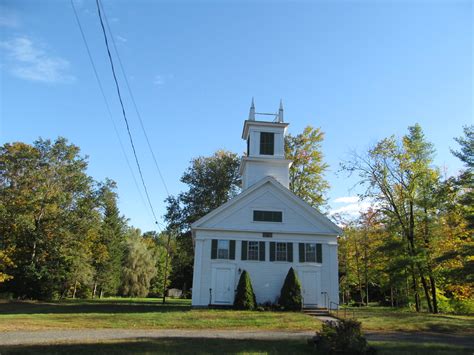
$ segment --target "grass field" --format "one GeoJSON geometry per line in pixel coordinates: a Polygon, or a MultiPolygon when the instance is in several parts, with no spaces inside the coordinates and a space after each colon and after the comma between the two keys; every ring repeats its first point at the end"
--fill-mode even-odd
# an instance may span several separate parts
{"type": "MultiPolygon", "coordinates": [[[[164,306],[159,299],[140,299],[108,298],[99,300],[66,300],[59,302],[0,302],[0,331],[71,329],[161,329],[246,330],[317,331],[321,325],[319,321],[302,313],[284,312],[256,312],[224,310],[191,309],[189,300],[170,299],[164,306]]],[[[271,354],[298,354],[313,353],[312,347],[302,340],[246,340],[212,339],[206,338],[204,330],[202,339],[178,338],[150,339],[144,338],[122,341],[108,341],[97,343],[11,346],[0,346],[0,354],[88,354],[92,353],[115,354],[123,354],[132,352],[137,354],[168,353],[221,354],[223,353],[238,354],[266,353],[271,354]]],[[[424,332],[433,332],[441,334],[457,334],[466,336],[474,332],[474,317],[468,316],[418,314],[405,310],[376,307],[368,308],[352,308],[346,313],[360,320],[365,331],[395,332],[399,331],[413,332],[413,342],[389,341],[375,341],[370,343],[377,348],[379,354],[472,354],[472,349],[467,349],[460,344],[448,343],[429,343],[417,340],[418,336],[424,332]]]]}
{"type": "MultiPolygon", "coordinates": [[[[354,315],[356,319],[361,322],[364,330],[381,331],[432,332],[458,334],[474,332],[474,316],[441,314],[418,313],[405,309],[396,309],[388,307],[358,307],[347,309],[346,315],[351,317],[354,315]]],[[[343,315],[344,311],[340,309],[339,314],[343,315]]]]}
{"type": "Polygon", "coordinates": [[[0,331],[27,330],[101,328],[156,329],[214,329],[281,330],[291,331],[300,330],[319,330],[321,323],[315,319],[301,313],[285,312],[260,312],[225,310],[190,309],[190,300],[170,299],[164,306],[159,299],[123,299],[112,298],[97,300],[68,300],[60,302],[8,302],[0,303],[0,331]]]}

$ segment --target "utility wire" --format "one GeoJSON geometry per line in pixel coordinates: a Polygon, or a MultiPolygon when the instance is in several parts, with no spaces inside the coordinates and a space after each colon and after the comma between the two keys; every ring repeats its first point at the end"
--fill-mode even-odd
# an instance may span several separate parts
{"type": "Polygon", "coordinates": [[[102,3],[98,0],[102,10],[107,28],[110,34],[112,43],[117,56],[120,68],[124,78],[130,96],[137,116],[143,133],[145,137],[148,147],[153,159],[154,163],[166,192],[168,198],[170,194],[164,178],[163,177],[162,173],[153,150],[149,139],[140,113],[130,86],[119,54],[113,34],[109,25],[108,19],[102,3]]]}
{"type": "MultiPolygon", "coordinates": [[[[122,141],[116,125],[107,99],[103,87],[102,83],[99,76],[84,32],[73,0],[71,0],[71,4],[73,9],[77,24],[81,34],[89,59],[91,65],[97,82],[105,104],[107,111],[122,152],[125,158],[126,162],[133,179],[136,188],[139,194],[141,200],[145,207],[147,207],[137,181],[122,141]]],[[[147,208],[147,212],[149,213],[148,208],[147,208]]]]}
{"type": "Polygon", "coordinates": [[[150,209],[153,215],[156,224],[160,229],[150,198],[146,184],[143,175],[136,151],[128,120],[126,114],[123,102],[121,93],[116,74],[115,68],[111,54],[108,40],[102,16],[101,11],[99,0],[96,0],[97,9],[103,34],[109,60],[116,88],[122,111],[122,114],[125,121],[128,135],[129,139],[133,152],[135,160],[139,173],[140,177],[150,209]]]}

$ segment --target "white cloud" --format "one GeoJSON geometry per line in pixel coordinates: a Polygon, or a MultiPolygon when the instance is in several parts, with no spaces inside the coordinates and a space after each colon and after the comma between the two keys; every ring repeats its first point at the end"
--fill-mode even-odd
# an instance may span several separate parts
{"type": "Polygon", "coordinates": [[[163,75],[156,75],[153,82],[156,85],[161,86],[165,84],[165,79],[163,75]]]}
{"type": "Polygon", "coordinates": [[[375,203],[369,199],[360,200],[357,196],[345,196],[347,197],[342,197],[334,199],[333,202],[338,203],[344,203],[345,205],[340,207],[334,208],[328,213],[331,215],[339,214],[342,215],[346,215],[351,218],[358,217],[361,212],[366,212],[370,208],[375,206],[375,203]]]}
{"type": "Polygon", "coordinates": [[[119,35],[116,35],[116,39],[120,42],[124,43],[128,41],[127,40],[126,38],[119,35]]]}
{"type": "Polygon", "coordinates": [[[359,201],[359,197],[357,196],[346,196],[344,197],[340,197],[333,200],[333,202],[338,203],[355,203],[359,201]]]}
{"type": "Polygon", "coordinates": [[[15,28],[20,26],[20,22],[18,17],[16,13],[13,12],[4,6],[0,6],[0,27],[6,27],[15,28]]]}
{"type": "Polygon", "coordinates": [[[68,82],[74,81],[75,77],[68,73],[70,65],[68,61],[62,58],[50,56],[41,48],[35,45],[32,40],[26,37],[18,37],[11,40],[0,42],[0,49],[4,50],[9,61],[7,67],[12,74],[22,79],[49,83],[68,82]]]}

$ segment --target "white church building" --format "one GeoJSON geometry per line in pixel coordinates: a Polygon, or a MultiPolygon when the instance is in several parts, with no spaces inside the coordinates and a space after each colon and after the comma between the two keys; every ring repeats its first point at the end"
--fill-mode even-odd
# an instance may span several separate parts
{"type": "Polygon", "coordinates": [[[339,303],[338,276],[337,237],[342,231],[325,216],[298,197],[289,190],[289,171],[292,161],[285,159],[284,140],[288,125],[283,119],[283,108],[281,104],[274,121],[263,121],[257,120],[253,99],[249,117],[244,123],[242,137],[247,143],[247,154],[242,157],[240,171],[242,178],[242,192],[237,196],[192,224],[192,231],[195,242],[195,252],[192,297],[192,305],[197,307],[232,305],[241,273],[245,270],[249,273],[258,303],[277,302],[286,275],[292,266],[296,272],[302,285],[304,307],[330,307],[330,302],[339,303]]]}

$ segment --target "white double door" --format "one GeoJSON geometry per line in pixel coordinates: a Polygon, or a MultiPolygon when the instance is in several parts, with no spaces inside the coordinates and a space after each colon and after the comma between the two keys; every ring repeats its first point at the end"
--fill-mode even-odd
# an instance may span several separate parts
{"type": "Polygon", "coordinates": [[[320,270],[307,270],[304,269],[299,272],[301,278],[303,298],[304,306],[324,306],[321,303],[321,289],[320,270]]]}
{"type": "Polygon", "coordinates": [[[224,305],[229,304],[233,304],[234,298],[234,291],[235,269],[233,266],[223,265],[214,265],[212,268],[212,291],[211,300],[212,304],[220,304],[224,305]]]}

